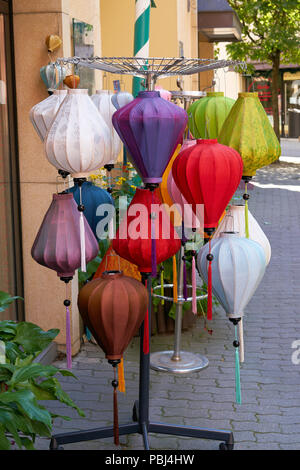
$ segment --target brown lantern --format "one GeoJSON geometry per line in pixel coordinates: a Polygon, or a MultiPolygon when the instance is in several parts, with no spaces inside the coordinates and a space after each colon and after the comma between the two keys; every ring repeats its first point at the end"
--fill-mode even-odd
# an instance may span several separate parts
{"type": "Polygon", "coordinates": [[[78,307],[83,320],[90,330],[99,345],[105,353],[109,363],[113,366],[115,375],[112,385],[114,388],[114,432],[115,444],[119,444],[118,427],[117,404],[117,389],[118,385],[116,367],[120,362],[126,348],[142,323],[146,314],[148,305],[148,292],[144,285],[138,281],[132,278],[123,275],[122,271],[105,271],[100,277],[89,282],[80,290],[78,298],[78,307]]]}

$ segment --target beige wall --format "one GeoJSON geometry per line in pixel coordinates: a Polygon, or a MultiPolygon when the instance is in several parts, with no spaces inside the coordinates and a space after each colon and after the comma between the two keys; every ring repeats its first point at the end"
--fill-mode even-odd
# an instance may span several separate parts
{"type": "MultiPolygon", "coordinates": [[[[216,83],[215,87],[215,91],[223,91],[225,95],[233,99],[237,99],[238,93],[244,91],[244,79],[241,74],[234,71],[228,71],[228,69],[222,69],[224,70],[219,70],[215,72],[215,79],[216,83]]],[[[218,59],[228,59],[226,48],[226,43],[218,43],[218,47],[219,51],[218,55],[218,59]]]]}
{"type": "MultiPolygon", "coordinates": [[[[101,43],[99,5],[98,0],[87,0],[83,2],[79,0],[13,0],[17,103],[21,193],[21,206],[23,249],[25,304],[25,310],[26,320],[39,324],[43,329],[58,328],[62,331],[58,337],[58,342],[63,350],[65,343],[65,316],[63,302],[65,298],[65,286],[58,278],[55,272],[39,265],[32,259],[30,253],[33,242],[44,215],[50,204],[53,193],[57,191],[56,182],[57,170],[47,162],[42,143],[36,133],[29,119],[29,112],[31,107],[48,96],[47,91],[40,77],[39,71],[41,67],[49,62],[45,41],[46,36],[50,34],[58,34],[63,40],[63,45],[53,56],[71,56],[71,22],[73,17],[80,20],[93,24],[95,32],[95,53],[101,55],[101,43]]],[[[77,306],[77,278],[72,281],[72,331],[73,353],[78,351],[80,344],[80,324],[77,306]]]]}
{"type": "MultiPolygon", "coordinates": [[[[184,45],[184,53],[186,57],[197,57],[197,27],[196,0],[191,0],[191,12],[187,12],[187,2],[182,0],[165,0],[156,2],[158,8],[151,8],[150,17],[150,38],[149,57],[178,57],[179,53],[179,41],[183,41],[184,45]]],[[[133,56],[135,9],[135,3],[131,0],[100,0],[101,14],[102,52],[103,56],[133,56]]],[[[122,88],[131,91],[132,87],[132,77],[108,74],[103,87],[113,89],[113,80],[120,79],[122,88]]],[[[178,90],[176,83],[176,78],[167,77],[158,81],[159,85],[170,90],[178,90]]],[[[198,89],[198,84],[197,75],[184,78],[184,89],[198,89]]]]}

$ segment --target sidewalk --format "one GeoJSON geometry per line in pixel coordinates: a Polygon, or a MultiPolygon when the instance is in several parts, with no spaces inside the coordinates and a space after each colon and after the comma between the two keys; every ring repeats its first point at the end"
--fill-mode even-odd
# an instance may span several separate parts
{"type": "MultiPolygon", "coordinates": [[[[208,368],[199,373],[181,377],[151,371],[150,407],[151,418],[158,421],[196,426],[234,430],[235,449],[300,449],[300,365],[292,364],[292,343],[300,338],[300,184],[300,165],[281,163],[259,170],[254,180],[255,186],[250,196],[249,208],[269,238],[272,248],[272,257],[263,281],[247,308],[244,321],[245,339],[245,363],[241,365],[242,405],[235,405],[233,327],[222,312],[216,313],[212,320],[213,336],[207,334],[200,319],[193,330],[183,334],[183,349],[206,355],[210,363],[208,368]]],[[[60,378],[67,392],[86,413],[86,418],[80,418],[66,407],[47,401],[47,406],[53,411],[74,417],[70,422],[56,419],[54,429],[56,433],[112,425],[112,369],[97,346],[87,344],[73,361],[73,371],[79,379],[60,378]]],[[[138,341],[136,337],[128,348],[125,358],[126,395],[119,393],[119,423],[131,422],[132,406],[138,395],[138,341]]],[[[164,436],[150,435],[151,449],[218,449],[219,442],[164,436]]],[[[112,438],[103,440],[66,445],[64,449],[115,449],[112,438]]],[[[153,337],[151,343],[152,352],[172,349],[173,335],[153,337]]],[[[142,449],[142,437],[138,435],[120,436],[121,449],[142,449]]],[[[39,448],[47,448],[49,441],[41,439],[39,448]]],[[[65,362],[55,362],[57,367],[66,367],[65,362]]]]}

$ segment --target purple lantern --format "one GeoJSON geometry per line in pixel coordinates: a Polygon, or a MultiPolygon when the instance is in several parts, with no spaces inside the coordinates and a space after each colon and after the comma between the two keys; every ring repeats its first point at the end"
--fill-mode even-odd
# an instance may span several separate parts
{"type": "Polygon", "coordinates": [[[186,111],[176,105],[161,98],[159,91],[140,91],[137,98],[114,113],[112,120],[116,130],[127,149],[134,165],[145,183],[156,184],[161,182],[162,176],[169,161],[177,146],[181,139],[186,126],[188,117],[186,111]]]}
{"type": "MultiPolygon", "coordinates": [[[[63,193],[59,194],[53,194],[53,200],[44,218],[33,245],[31,252],[33,259],[42,265],[56,271],[61,280],[66,283],[66,298],[68,295],[67,284],[75,274],[75,270],[81,266],[83,257],[85,262],[90,261],[96,257],[98,253],[98,243],[87,221],[81,212],[79,213],[77,206],[71,193],[63,193]]],[[[68,368],[72,368],[71,335],[71,321],[69,308],[71,301],[67,298],[63,301],[66,308],[66,342],[67,362],[68,368]]]]}
{"type": "MultiPolygon", "coordinates": [[[[81,248],[80,225],[80,214],[78,210],[72,194],[63,194],[53,194],[53,200],[44,218],[41,226],[34,242],[31,252],[32,258],[40,264],[56,271],[59,278],[72,278],[75,273],[75,270],[81,266],[81,248]]],[[[85,258],[87,262],[95,258],[98,253],[98,243],[87,221],[84,216],[85,248],[85,258]]]]}

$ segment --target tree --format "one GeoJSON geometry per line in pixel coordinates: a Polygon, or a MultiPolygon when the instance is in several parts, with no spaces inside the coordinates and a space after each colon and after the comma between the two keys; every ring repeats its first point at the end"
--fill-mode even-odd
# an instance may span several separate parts
{"type": "Polygon", "coordinates": [[[280,137],[278,99],[279,75],[280,63],[299,63],[300,59],[300,0],[228,0],[229,5],[236,11],[242,26],[242,41],[227,45],[227,50],[232,59],[242,60],[247,61],[247,59],[270,63],[272,66],[272,104],[274,123],[274,130],[279,140],[280,137]]]}

